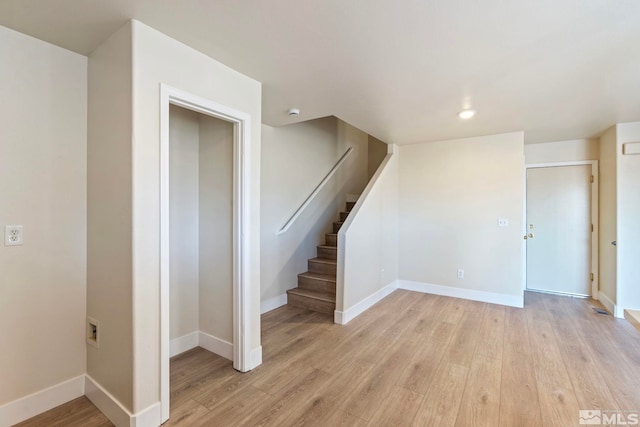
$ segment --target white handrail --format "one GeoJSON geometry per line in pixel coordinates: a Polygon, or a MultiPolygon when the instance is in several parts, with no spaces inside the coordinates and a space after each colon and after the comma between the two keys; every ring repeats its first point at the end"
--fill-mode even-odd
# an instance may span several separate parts
{"type": "Polygon", "coordinates": [[[301,214],[305,208],[309,205],[315,196],[319,193],[322,188],[329,180],[333,176],[337,170],[346,159],[351,152],[353,151],[353,147],[351,145],[346,151],[340,158],[333,167],[300,206],[283,226],[276,234],[279,235],[285,233],[291,226],[295,221],[301,214]]]}

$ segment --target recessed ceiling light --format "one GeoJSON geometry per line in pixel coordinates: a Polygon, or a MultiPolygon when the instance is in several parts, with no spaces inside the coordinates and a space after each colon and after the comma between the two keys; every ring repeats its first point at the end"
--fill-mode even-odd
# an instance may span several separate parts
{"type": "Polygon", "coordinates": [[[465,109],[458,114],[459,118],[466,120],[471,119],[476,113],[476,111],[471,109],[465,109]]]}

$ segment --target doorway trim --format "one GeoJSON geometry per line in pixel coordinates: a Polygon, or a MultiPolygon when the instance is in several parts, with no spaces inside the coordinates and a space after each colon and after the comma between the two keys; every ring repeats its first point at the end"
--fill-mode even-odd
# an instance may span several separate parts
{"type": "Polygon", "coordinates": [[[169,231],[169,116],[170,104],[226,121],[234,124],[233,145],[233,264],[233,366],[237,371],[245,372],[251,369],[251,338],[252,334],[250,314],[250,247],[250,167],[251,115],[161,83],[160,88],[160,389],[160,396],[162,423],[169,418],[170,400],[169,362],[170,356],[170,337],[169,250],[170,246],[169,231]]]}
{"type": "MultiPolygon", "coordinates": [[[[572,166],[579,166],[590,165],[593,178],[591,189],[591,220],[593,225],[593,229],[591,241],[591,271],[593,274],[593,279],[591,287],[592,299],[599,300],[599,240],[598,193],[599,187],[598,164],[598,160],[586,160],[584,161],[554,162],[548,163],[525,164],[524,177],[523,220],[523,235],[527,233],[527,169],[572,166]]],[[[523,290],[526,290],[527,266],[527,259],[526,240],[523,239],[523,280],[522,282],[523,290]]]]}

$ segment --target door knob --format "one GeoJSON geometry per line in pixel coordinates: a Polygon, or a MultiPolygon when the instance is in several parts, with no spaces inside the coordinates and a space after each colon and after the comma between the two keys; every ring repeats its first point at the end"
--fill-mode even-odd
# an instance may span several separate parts
{"type": "Polygon", "coordinates": [[[524,235],[524,240],[530,239],[534,238],[534,233],[529,233],[528,235],[524,235]]]}

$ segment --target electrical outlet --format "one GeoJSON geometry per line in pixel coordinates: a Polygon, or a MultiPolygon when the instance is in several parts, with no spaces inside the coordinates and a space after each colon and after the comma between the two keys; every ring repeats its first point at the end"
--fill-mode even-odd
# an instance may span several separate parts
{"type": "Polygon", "coordinates": [[[508,227],[509,225],[509,219],[507,218],[498,218],[498,227],[508,227]]]}
{"type": "Polygon", "coordinates": [[[5,246],[21,246],[23,243],[23,225],[6,225],[5,228],[5,246]]]}
{"type": "Polygon", "coordinates": [[[90,317],[87,317],[87,334],[86,332],[87,339],[87,343],[97,348],[101,347],[100,346],[100,341],[99,328],[100,322],[90,317]]]}
{"type": "Polygon", "coordinates": [[[464,277],[464,269],[458,269],[457,272],[457,278],[459,279],[463,279],[464,277]]]}

